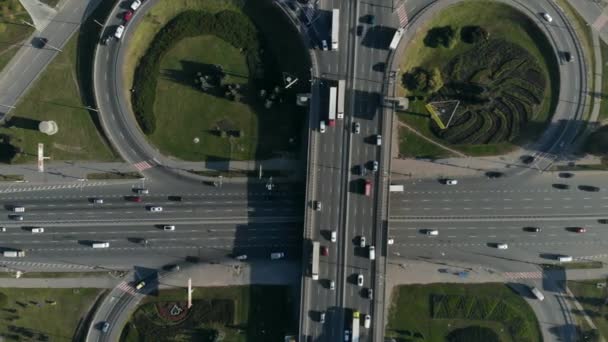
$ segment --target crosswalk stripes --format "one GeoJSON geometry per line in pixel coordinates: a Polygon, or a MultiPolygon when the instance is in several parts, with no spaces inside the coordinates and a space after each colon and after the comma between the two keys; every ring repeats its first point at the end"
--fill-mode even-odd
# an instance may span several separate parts
{"type": "Polygon", "coordinates": [[[542,272],[508,272],[504,273],[505,278],[512,279],[540,279],[544,278],[542,272]]]}
{"type": "Polygon", "coordinates": [[[0,189],[0,193],[15,193],[19,192],[40,191],[48,190],[67,189],[82,188],[86,187],[99,186],[103,186],[108,184],[108,182],[103,181],[101,182],[82,182],[66,184],[50,185],[39,186],[11,187],[0,189]]]}
{"type": "Polygon", "coordinates": [[[400,27],[405,27],[408,23],[408,17],[405,8],[404,3],[402,3],[397,10],[397,12],[399,19],[400,23],[400,27]]]}
{"type": "Polygon", "coordinates": [[[145,170],[153,167],[151,164],[146,161],[142,161],[134,164],[132,165],[139,171],[143,171],[145,170]]]}
{"type": "Polygon", "coordinates": [[[116,287],[120,290],[131,295],[135,295],[136,293],[136,292],[135,288],[128,283],[123,281],[116,287]]]}
{"type": "Polygon", "coordinates": [[[33,267],[36,268],[57,268],[76,269],[80,269],[84,270],[87,269],[91,270],[95,267],[85,265],[69,264],[44,263],[40,262],[32,262],[10,261],[1,261],[0,265],[9,266],[33,267]]]}

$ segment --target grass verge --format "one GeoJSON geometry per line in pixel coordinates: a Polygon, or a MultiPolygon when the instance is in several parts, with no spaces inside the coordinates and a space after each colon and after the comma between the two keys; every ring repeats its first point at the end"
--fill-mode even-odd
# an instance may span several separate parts
{"type": "Polygon", "coordinates": [[[434,342],[446,341],[447,335],[468,327],[479,327],[491,329],[503,341],[523,342],[528,341],[543,341],[535,315],[524,299],[503,284],[431,284],[429,285],[411,285],[394,287],[392,295],[386,332],[387,337],[399,338],[407,340],[434,342]]]}
{"type": "Polygon", "coordinates": [[[599,121],[603,121],[608,119],[608,102],[607,104],[608,96],[608,45],[604,41],[600,39],[600,43],[601,57],[603,62],[602,65],[602,93],[594,95],[601,98],[600,105],[600,111],[598,119],[599,121]]]}
{"type": "Polygon", "coordinates": [[[17,163],[32,162],[36,160],[38,143],[44,143],[45,155],[54,160],[81,160],[114,161],[118,159],[100,133],[100,127],[97,123],[97,113],[86,108],[92,103],[87,100],[90,96],[87,91],[90,87],[90,73],[92,69],[83,70],[90,63],[98,38],[99,29],[95,30],[92,25],[98,26],[91,20],[95,19],[102,21],[115,1],[104,1],[81,27],[81,31],[73,36],[51,63],[33,86],[21,100],[13,111],[7,123],[0,130],[0,137],[3,142],[0,151],[0,159],[6,162],[17,163]],[[54,120],[58,124],[59,132],[52,137],[38,132],[38,123],[44,120],[54,120]]]}
{"type": "Polygon", "coordinates": [[[96,180],[117,179],[139,179],[143,177],[140,173],[136,172],[110,172],[106,173],[88,173],[86,177],[86,179],[96,180]]]}
{"type": "MultiPolygon", "coordinates": [[[[601,336],[608,337],[608,307],[606,303],[608,300],[608,294],[606,284],[606,279],[596,279],[594,280],[573,280],[567,281],[567,286],[582,306],[585,312],[595,324],[601,336]],[[598,283],[601,284],[598,288],[598,283]]],[[[590,334],[589,330],[585,329],[581,334],[590,334]]],[[[579,321],[584,322],[586,321],[580,317],[579,321]]],[[[580,340],[585,340],[584,338],[580,340]]]]}
{"type": "Polygon", "coordinates": [[[156,297],[149,296],[132,316],[132,321],[127,324],[121,336],[121,341],[150,341],[155,337],[170,336],[174,340],[194,340],[201,341],[216,337],[218,333],[224,335],[226,341],[282,341],[284,336],[289,332],[293,332],[296,328],[295,316],[293,318],[293,300],[290,288],[282,286],[246,286],[195,288],[193,294],[193,308],[183,314],[181,318],[171,321],[159,314],[159,309],[169,303],[177,303],[181,308],[186,303],[186,290],[161,290],[156,297]]]}
{"type": "Polygon", "coordinates": [[[51,289],[45,288],[33,289],[1,288],[0,293],[4,294],[0,298],[2,300],[0,314],[0,335],[8,340],[47,341],[72,341],[77,326],[87,313],[88,309],[96,297],[103,290],[95,289],[51,289]]]}
{"type": "Polygon", "coordinates": [[[22,181],[24,180],[24,176],[22,175],[10,174],[4,175],[0,174],[0,181],[22,181]]]}
{"type": "MultiPolygon", "coordinates": [[[[202,176],[213,177],[218,177],[220,176],[229,178],[236,177],[249,177],[253,178],[259,176],[259,170],[237,170],[215,171],[201,171],[191,170],[188,172],[202,176]]],[[[280,170],[263,170],[263,177],[288,177],[293,174],[293,172],[280,170]]]]}

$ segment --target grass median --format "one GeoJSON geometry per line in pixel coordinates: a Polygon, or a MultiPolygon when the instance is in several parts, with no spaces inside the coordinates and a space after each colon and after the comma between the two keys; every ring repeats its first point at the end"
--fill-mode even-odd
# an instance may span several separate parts
{"type": "Polygon", "coordinates": [[[414,341],[441,342],[452,339],[460,341],[475,341],[470,337],[480,333],[489,336],[485,341],[540,342],[542,338],[535,315],[524,299],[503,284],[432,284],[428,285],[416,285],[398,286],[393,289],[386,332],[387,337],[414,341]]]}
{"type": "Polygon", "coordinates": [[[223,340],[236,342],[255,341],[282,341],[284,336],[297,330],[293,309],[294,303],[290,287],[281,286],[267,286],[253,285],[245,286],[194,288],[192,309],[186,309],[186,289],[178,290],[161,290],[156,297],[147,297],[143,304],[135,311],[130,322],[126,325],[121,337],[121,342],[128,342],[162,340],[206,341],[214,341],[220,336],[224,336],[223,340]]]}
{"type": "MultiPolygon", "coordinates": [[[[417,121],[420,133],[447,146],[472,156],[495,155],[503,154],[537,138],[546,128],[555,109],[559,92],[559,67],[550,43],[534,21],[511,6],[500,3],[472,0],[449,6],[422,25],[410,42],[400,65],[398,94],[410,97],[410,110],[400,117],[410,124],[417,121]],[[425,106],[430,102],[435,106],[436,120],[425,106]],[[435,123],[441,120],[443,125],[451,124],[446,128],[435,123]],[[458,102],[458,107],[448,101],[458,102]]],[[[405,155],[416,153],[401,149],[401,153],[405,155]]]]}

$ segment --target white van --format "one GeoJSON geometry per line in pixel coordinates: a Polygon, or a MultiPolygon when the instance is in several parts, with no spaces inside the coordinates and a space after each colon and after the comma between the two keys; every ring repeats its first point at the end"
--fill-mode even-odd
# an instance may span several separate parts
{"type": "Polygon", "coordinates": [[[558,256],[558,261],[561,262],[571,262],[573,261],[573,257],[571,256],[561,255],[563,256],[558,256]]]}
{"type": "Polygon", "coordinates": [[[504,243],[500,243],[495,246],[499,249],[503,249],[504,250],[508,249],[508,244],[504,243]]]}
{"type": "Polygon", "coordinates": [[[320,123],[320,133],[325,133],[326,130],[326,126],[325,121],[321,120],[320,123]]]}
{"type": "Polygon", "coordinates": [[[126,28],[122,25],[119,25],[116,29],[115,34],[114,32],[114,37],[119,40],[122,36],[125,29],[126,28]]]}
{"type": "Polygon", "coordinates": [[[31,232],[34,233],[42,233],[44,232],[44,228],[40,227],[35,227],[31,229],[31,232]]]}
{"type": "Polygon", "coordinates": [[[270,253],[272,254],[270,256],[271,260],[276,260],[284,258],[285,254],[282,252],[277,252],[275,253],[270,253]]]}
{"type": "Polygon", "coordinates": [[[433,236],[438,236],[438,230],[434,229],[429,229],[427,230],[426,231],[426,235],[433,236]]]}
{"type": "Polygon", "coordinates": [[[543,301],[544,299],[544,295],[536,287],[532,287],[531,290],[532,293],[538,300],[543,301]]]}
{"type": "Polygon", "coordinates": [[[369,259],[371,260],[375,260],[375,247],[371,245],[369,247],[369,259]]]}
{"type": "Polygon", "coordinates": [[[17,206],[13,207],[13,212],[25,212],[25,207],[21,206],[17,206]]]}
{"type": "Polygon", "coordinates": [[[92,244],[93,249],[94,248],[109,248],[110,245],[109,242],[96,242],[92,244]]]}

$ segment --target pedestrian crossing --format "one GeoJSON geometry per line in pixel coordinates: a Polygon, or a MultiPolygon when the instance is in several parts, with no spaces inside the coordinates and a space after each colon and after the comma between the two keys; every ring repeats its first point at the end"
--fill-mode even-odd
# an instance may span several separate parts
{"type": "Polygon", "coordinates": [[[405,3],[402,3],[397,9],[396,11],[399,18],[400,26],[400,27],[404,27],[409,23],[407,13],[405,9],[405,3]]]}
{"type": "Polygon", "coordinates": [[[39,269],[48,269],[52,268],[57,269],[69,269],[88,270],[92,270],[96,268],[92,266],[73,264],[46,263],[38,262],[11,261],[1,261],[0,265],[10,268],[11,267],[29,267],[39,269]]]}
{"type": "Polygon", "coordinates": [[[510,279],[542,279],[543,277],[543,273],[538,271],[534,272],[508,272],[504,273],[505,278],[510,279]]]}
{"type": "Polygon", "coordinates": [[[142,161],[132,165],[139,171],[143,171],[153,167],[153,165],[152,165],[146,161],[142,161]]]}
{"type": "Polygon", "coordinates": [[[127,293],[131,295],[135,295],[137,292],[135,288],[130,284],[124,281],[119,284],[118,284],[116,288],[121,291],[127,293]]]}

